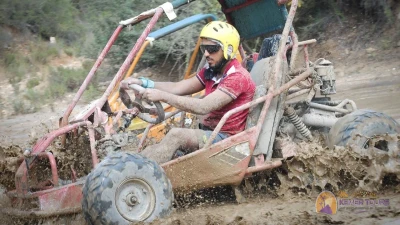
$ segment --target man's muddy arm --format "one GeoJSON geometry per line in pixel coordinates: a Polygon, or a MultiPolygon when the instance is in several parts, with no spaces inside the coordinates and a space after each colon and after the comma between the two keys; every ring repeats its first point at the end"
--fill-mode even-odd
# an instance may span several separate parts
{"type": "Polygon", "coordinates": [[[195,77],[191,77],[191,78],[177,82],[155,82],[155,88],[172,94],[181,96],[184,95],[188,95],[196,93],[204,89],[204,87],[199,80],[195,77]]]}
{"type": "Polygon", "coordinates": [[[168,93],[164,94],[162,101],[163,101],[175,107],[184,111],[196,114],[203,115],[211,112],[211,111],[219,109],[226,105],[233,100],[230,96],[223,92],[217,89],[212,93],[206,96],[205,98],[201,99],[183,96],[178,96],[168,93]]]}
{"type": "MultiPolygon", "coordinates": [[[[188,95],[196,93],[204,89],[204,87],[197,77],[191,77],[191,78],[177,82],[154,82],[154,87],[152,88],[156,89],[176,95],[182,96],[183,95],[188,95]]],[[[132,84],[136,84],[144,87],[148,86],[143,86],[143,80],[136,78],[128,78],[122,81],[120,86],[125,89],[128,89],[128,86],[132,84]]],[[[148,78],[143,78],[146,79],[148,78]]]]}

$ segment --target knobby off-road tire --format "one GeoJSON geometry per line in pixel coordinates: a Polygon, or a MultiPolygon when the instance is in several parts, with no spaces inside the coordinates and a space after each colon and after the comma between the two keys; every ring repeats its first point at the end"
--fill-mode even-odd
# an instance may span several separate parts
{"type": "Polygon", "coordinates": [[[82,210],[85,218],[88,223],[93,225],[108,224],[122,225],[140,221],[150,222],[157,218],[165,217],[171,213],[173,201],[173,195],[171,183],[160,166],[153,161],[137,154],[125,153],[117,153],[107,157],[88,175],[83,190],[82,210]]]}
{"type": "MultiPolygon", "coordinates": [[[[340,146],[354,145],[363,149],[368,147],[368,140],[375,135],[392,134],[400,133],[400,126],[394,119],[389,116],[382,113],[366,109],[358,110],[347,115],[339,119],[330,130],[328,140],[328,147],[332,149],[335,146],[333,145],[340,146]]],[[[375,147],[382,150],[387,151],[384,145],[375,147]]]]}

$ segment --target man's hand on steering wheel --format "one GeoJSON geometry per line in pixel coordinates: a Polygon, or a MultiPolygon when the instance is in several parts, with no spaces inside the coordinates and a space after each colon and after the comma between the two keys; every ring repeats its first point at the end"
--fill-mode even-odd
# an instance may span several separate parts
{"type": "Polygon", "coordinates": [[[141,113],[137,116],[141,119],[150,123],[159,123],[163,121],[165,117],[164,110],[159,100],[163,100],[163,92],[165,95],[165,92],[158,90],[154,89],[154,82],[146,78],[138,78],[140,79],[133,78],[129,78],[125,80],[121,81],[120,86],[119,94],[122,102],[129,110],[134,107],[138,108],[141,113]],[[141,102],[142,99],[149,103],[151,105],[155,104],[156,108],[152,109],[144,107],[141,102]],[[136,96],[134,101],[132,101],[126,91],[130,89],[134,91],[136,96]],[[152,118],[142,115],[142,113],[148,113],[153,115],[157,115],[156,119],[152,118]]]}
{"type": "Polygon", "coordinates": [[[130,89],[128,85],[136,84],[142,87],[147,88],[142,92],[138,92],[137,90],[133,90],[135,91],[135,95],[141,99],[145,100],[147,102],[151,102],[164,101],[164,98],[166,94],[167,93],[160,90],[154,89],[153,90],[154,84],[154,82],[146,78],[140,77],[142,78],[131,78],[131,77],[122,81],[120,85],[121,87],[122,88],[126,90],[130,89]]]}
{"type": "Polygon", "coordinates": [[[122,81],[121,80],[120,87],[127,90],[128,89],[130,88],[128,86],[132,84],[136,84],[140,86],[144,85],[143,84],[143,81],[141,79],[129,77],[129,78],[126,79],[122,81]]]}
{"type": "Polygon", "coordinates": [[[156,89],[146,89],[142,95],[142,99],[143,99],[147,100],[151,102],[164,101],[165,103],[165,98],[167,95],[167,93],[163,91],[156,89]]]}

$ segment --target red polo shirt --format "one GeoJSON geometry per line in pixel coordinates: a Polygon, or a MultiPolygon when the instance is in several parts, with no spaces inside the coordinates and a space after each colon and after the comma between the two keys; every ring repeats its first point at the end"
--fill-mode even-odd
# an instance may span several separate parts
{"type": "MultiPolygon", "coordinates": [[[[211,112],[205,116],[202,122],[204,125],[214,129],[223,116],[230,110],[252,101],[255,90],[255,83],[253,82],[249,73],[235,58],[228,63],[221,79],[216,80],[215,76],[212,80],[206,80],[204,73],[208,66],[204,68],[196,75],[199,80],[205,87],[205,95],[207,95],[218,89],[230,96],[233,100],[222,108],[211,112]]],[[[236,113],[231,116],[222,127],[220,132],[232,135],[236,134],[244,130],[249,109],[247,109],[236,113]]]]}

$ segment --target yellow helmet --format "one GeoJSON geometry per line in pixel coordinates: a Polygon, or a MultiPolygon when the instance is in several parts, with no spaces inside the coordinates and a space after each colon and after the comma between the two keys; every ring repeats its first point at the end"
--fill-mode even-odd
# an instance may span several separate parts
{"type": "Polygon", "coordinates": [[[200,34],[200,38],[205,38],[217,41],[222,45],[224,56],[224,58],[228,60],[232,59],[235,55],[237,51],[239,46],[240,38],[239,34],[235,27],[225,22],[219,21],[213,21],[204,26],[200,34]]]}

